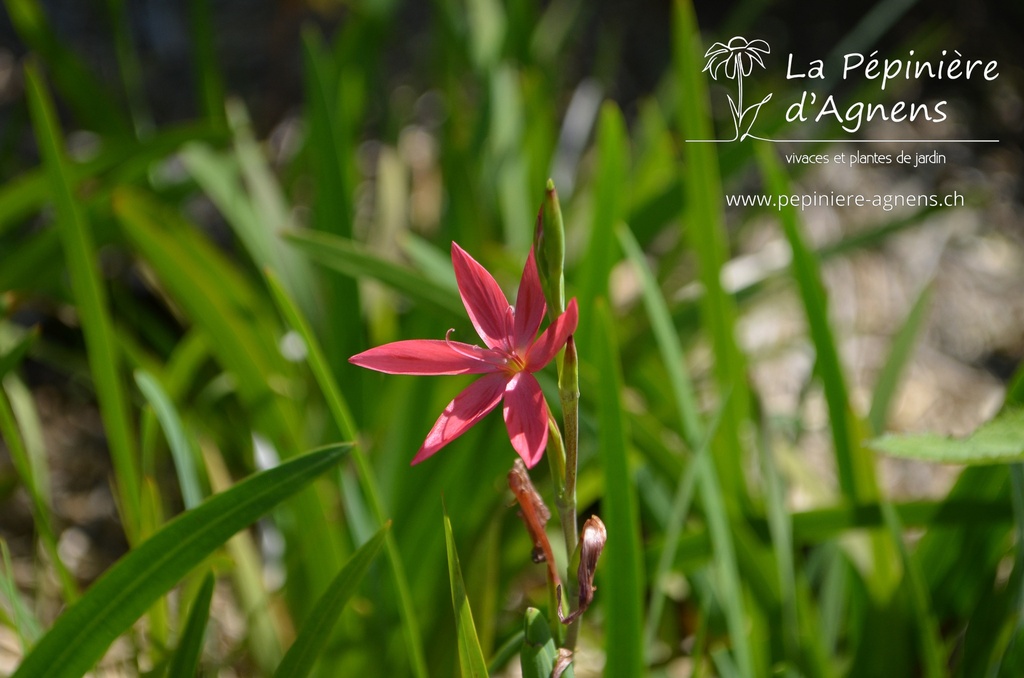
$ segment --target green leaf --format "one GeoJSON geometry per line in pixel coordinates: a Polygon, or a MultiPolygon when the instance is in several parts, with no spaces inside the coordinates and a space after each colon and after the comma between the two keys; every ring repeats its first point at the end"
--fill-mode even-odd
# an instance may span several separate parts
{"type": "Polygon", "coordinates": [[[91,229],[72,189],[72,182],[53,103],[35,67],[31,64],[26,67],[27,95],[37,141],[49,181],[56,212],[56,221],[84,335],[91,373],[95,384],[105,431],[116,474],[123,522],[130,540],[136,537],[140,512],[140,493],[137,455],[120,368],[121,357],[118,350],[105,287],[102,283],[91,229]]]}
{"type": "Polygon", "coordinates": [[[375,536],[356,551],[328,587],[305,622],[300,633],[278,666],[274,676],[282,678],[298,678],[309,674],[317,658],[329,641],[335,624],[346,604],[356,590],[385,540],[390,528],[390,521],[379,530],[375,536]]]}
{"type": "Polygon", "coordinates": [[[184,503],[186,509],[194,508],[203,500],[191,447],[180,417],[170,398],[156,379],[146,371],[140,370],[135,373],[135,381],[153,409],[165,433],[175,466],[184,503]]]}
{"type": "Polygon", "coordinates": [[[0,559],[3,565],[2,576],[0,576],[0,594],[7,602],[7,606],[11,612],[13,627],[23,647],[33,642],[42,635],[42,628],[29,606],[23,601],[14,578],[14,571],[7,543],[4,539],[0,537],[0,559]]]}
{"type": "Polygon", "coordinates": [[[39,335],[38,325],[26,333],[16,342],[14,346],[4,353],[0,354],[0,380],[2,380],[6,374],[18,366],[39,335]]]}
{"type": "Polygon", "coordinates": [[[160,281],[204,333],[209,345],[224,367],[233,375],[242,399],[251,404],[265,406],[269,399],[282,430],[287,430],[293,404],[273,391],[272,384],[279,383],[289,368],[277,347],[278,329],[258,292],[233,264],[207,241],[200,237],[182,217],[150,197],[136,190],[120,189],[114,195],[114,210],[128,239],[156,273],[160,281]]]}
{"type": "MultiPolygon", "coordinates": [[[[816,369],[821,379],[829,412],[839,485],[846,498],[854,502],[871,501],[877,497],[878,492],[872,459],[863,452],[858,439],[856,422],[852,412],[847,388],[833,331],[829,323],[828,303],[816,256],[808,247],[802,235],[796,209],[791,207],[780,209],[779,218],[786,238],[792,251],[792,273],[799,289],[816,355],[816,369]]],[[[779,195],[791,193],[788,180],[775,155],[773,144],[759,142],[756,146],[758,160],[769,191],[779,195]]]]}
{"type": "Polygon", "coordinates": [[[523,678],[550,678],[557,655],[556,646],[548,622],[537,608],[528,607],[524,617],[524,634],[520,659],[521,670],[523,678]]]}
{"type": "Polygon", "coordinates": [[[660,589],[678,547],[679,536],[697,481],[702,484],[707,519],[714,544],[721,580],[725,611],[737,660],[745,667],[749,667],[751,654],[745,628],[747,616],[743,607],[742,591],[726,506],[715,470],[708,455],[709,446],[723,419],[731,409],[732,390],[724,399],[708,433],[700,421],[692,384],[684,358],[683,347],[673,326],[667,305],[640,247],[629,230],[622,226],[617,232],[622,248],[640,276],[644,301],[675,403],[680,429],[695,455],[679,478],[665,535],[665,543],[658,563],[647,622],[644,648],[651,649],[664,604],[664,597],[660,589]]]}
{"type": "Polygon", "coordinates": [[[24,44],[41,56],[49,68],[57,87],[83,123],[93,130],[106,133],[119,133],[129,131],[130,126],[126,117],[116,104],[117,99],[96,77],[81,58],[67,47],[65,42],[55,34],[45,14],[43,4],[37,0],[5,0],[9,19],[24,44]]]}
{"type": "MultiPolygon", "coordinates": [[[[36,462],[42,461],[41,454],[33,455],[30,447],[20,429],[12,405],[17,400],[8,400],[7,389],[12,390],[12,396],[17,397],[16,382],[5,384],[0,378],[0,435],[6,445],[8,453],[22,484],[28,492],[32,502],[35,527],[41,539],[43,546],[56,569],[62,588],[65,602],[72,602],[78,598],[77,584],[61,558],[59,551],[56,533],[54,529],[44,465],[36,462]]],[[[27,398],[27,393],[22,396],[27,398]]]]}
{"type": "Polygon", "coordinates": [[[198,93],[197,100],[201,102],[201,110],[214,123],[224,127],[224,103],[225,99],[223,78],[217,63],[213,24],[208,0],[189,0],[189,34],[195,68],[198,93]]]}
{"type": "MultiPolygon", "coordinates": [[[[89,198],[94,199],[105,199],[112,184],[133,181],[145,175],[157,161],[171,154],[186,142],[203,140],[212,143],[222,143],[224,135],[208,125],[191,123],[163,129],[142,142],[106,139],[95,157],[83,162],[67,162],[66,166],[73,187],[77,189],[83,182],[90,182],[89,198]]],[[[48,177],[42,167],[24,173],[6,182],[0,189],[0,234],[4,234],[19,224],[26,217],[39,210],[51,197],[48,177]]]]}
{"type": "Polygon", "coordinates": [[[607,527],[609,538],[597,570],[602,583],[597,589],[606,618],[607,676],[644,676],[642,602],[644,589],[639,517],[633,477],[627,459],[627,433],[622,397],[622,374],[613,320],[606,302],[602,299],[594,306],[597,313],[594,360],[601,376],[598,392],[599,454],[604,473],[604,494],[602,500],[602,518],[607,527]]]}
{"type": "Polygon", "coordinates": [[[870,441],[869,447],[892,456],[936,462],[975,465],[998,464],[1024,461],[1024,409],[1013,409],[1004,412],[980,427],[972,434],[964,438],[946,437],[934,434],[886,435],[870,441]]]}
{"type": "Polygon", "coordinates": [[[312,452],[255,475],[226,491],[213,496],[198,507],[179,516],[112,566],[87,592],[82,598],[59,617],[50,630],[32,650],[14,675],[18,677],[77,678],[90,669],[119,635],[127,631],[140,616],[194,567],[236,533],[335,465],[345,453],[346,445],[312,452]]]}
{"type": "MultiPolygon", "coordinates": [[[[289,296],[277,276],[271,271],[266,271],[266,277],[273,300],[287,324],[300,334],[307,348],[307,362],[323,394],[335,423],[342,435],[352,439],[358,438],[358,430],[348,405],[331,371],[320,345],[309,324],[289,296]]],[[[385,545],[398,597],[403,628],[414,674],[420,678],[425,678],[428,674],[423,651],[419,624],[403,562],[393,535],[389,530],[386,534],[385,545]]],[[[380,488],[372,467],[360,449],[355,447],[352,454],[363,489],[379,524],[384,524],[385,513],[380,488]]]]}
{"type": "Polygon", "coordinates": [[[215,576],[209,572],[204,578],[200,589],[193,600],[187,621],[176,649],[171,659],[167,673],[168,678],[191,678],[197,675],[197,669],[202,650],[205,633],[210,611],[210,606],[215,584],[215,576]]]}
{"type": "MultiPolygon", "coordinates": [[[[593,310],[595,299],[608,296],[610,275],[618,256],[615,245],[615,230],[624,215],[627,199],[626,190],[629,167],[629,139],[622,113],[614,103],[606,102],[602,108],[597,134],[597,162],[595,182],[593,189],[594,197],[593,214],[586,257],[582,260],[580,273],[581,287],[579,296],[580,320],[579,337],[593,337],[596,319],[593,310]]],[[[581,354],[588,354],[591,348],[588,343],[581,347],[581,354]]]]}
{"type": "Polygon", "coordinates": [[[920,294],[903,324],[893,340],[888,358],[878,376],[873,393],[868,419],[873,434],[878,435],[884,431],[890,406],[898,385],[900,376],[910,358],[929,306],[931,286],[927,286],[920,294]]]}
{"type": "Polygon", "coordinates": [[[455,615],[459,661],[462,678],[488,677],[487,665],[478,638],[460,567],[450,520],[445,507],[444,512],[444,525],[452,603],[455,615]]]}
{"type": "MultiPolygon", "coordinates": [[[[720,393],[731,390],[732,396],[716,442],[714,460],[720,474],[727,503],[740,505],[747,493],[742,467],[745,449],[738,436],[748,418],[747,376],[744,358],[736,342],[736,303],[723,287],[721,270],[729,256],[729,245],[724,216],[721,177],[716,143],[684,143],[681,180],[684,194],[683,216],[687,241],[697,258],[699,278],[705,292],[700,299],[701,320],[712,341],[716,381],[720,393]]],[[[678,128],[684,140],[713,139],[708,92],[702,57],[704,52],[691,1],[675,1],[674,59],[679,92],[678,128]]]]}
{"type": "MultiPolygon", "coordinates": [[[[353,205],[356,181],[354,167],[357,115],[362,83],[348,78],[347,64],[354,60],[365,66],[371,50],[361,50],[349,59],[332,57],[316,30],[307,27],[302,36],[305,78],[307,137],[306,152],[313,191],[311,213],[313,230],[343,238],[352,238],[355,212],[353,205]]],[[[361,316],[361,300],[357,281],[321,270],[322,305],[340,312],[322,314],[317,319],[333,372],[354,390],[360,391],[364,376],[359,368],[348,363],[344,358],[365,348],[362,324],[348,321],[361,316]]],[[[353,37],[361,34],[358,19],[353,27],[351,23],[339,39],[339,47],[351,48],[353,37]]],[[[363,403],[355,402],[357,413],[363,403]]],[[[302,305],[302,297],[295,298],[302,305]]]]}
{"type": "Polygon", "coordinates": [[[367,277],[388,285],[411,299],[460,316],[465,312],[457,295],[450,287],[436,282],[417,272],[386,260],[372,253],[366,248],[350,240],[329,234],[306,231],[290,231],[285,237],[315,262],[354,278],[367,277]]]}

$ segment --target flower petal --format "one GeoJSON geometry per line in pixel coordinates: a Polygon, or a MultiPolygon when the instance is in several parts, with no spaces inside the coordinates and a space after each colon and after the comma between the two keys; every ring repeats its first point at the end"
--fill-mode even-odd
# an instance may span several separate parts
{"type": "Polygon", "coordinates": [[[508,383],[505,389],[503,411],[504,417],[512,446],[527,465],[532,468],[542,457],[547,445],[549,411],[541,389],[535,377],[525,372],[518,372],[508,383]]]}
{"type": "Polygon", "coordinates": [[[516,300],[514,330],[514,348],[519,352],[524,352],[535,338],[546,310],[546,305],[533,251],[531,247],[523,272],[518,291],[516,300]]]}
{"type": "Polygon", "coordinates": [[[525,357],[526,369],[531,372],[537,371],[550,362],[567,341],[568,336],[575,331],[578,323],[578,309],[576,299],[571,299],[566,310],[550,325],[546,329],[537,340],[529,349],[525,357]]]}
{"type": "Polygon", "coordinates": [[[427,375],[477,374],[497,371],[504,362],[504,358],[492,351],[465,343],[436,340],[404,340],[372,348],[349,358],[349,362],[365,368],[390,374],[427,375]]]}
{"type": "Polygon", "coordinates": [[[510,305],[493,276],[457,244],[452,242],[452,261],[461,297],[471,321],[480,337],[489,348],[497,348],[508,349],[508,329],[506,325],[506,316],[510,305]]]}
{"type": "Polygon", "coordinates": [[[502,372],[484,376],[472,383],[450,402],[432,428],[411,464],[418,464],[434,454],[450,442],[461,435],[496,407],[506,390],[508,376],[502,372]]]}

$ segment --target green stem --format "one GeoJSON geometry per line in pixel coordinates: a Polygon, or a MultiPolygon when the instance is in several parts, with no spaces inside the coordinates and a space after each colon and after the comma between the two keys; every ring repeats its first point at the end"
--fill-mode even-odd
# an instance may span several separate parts
{"type": "MultiPolygon", "coordinates": [[[[557,506],[565,540],[567,557],[567,568],[571,570],[572,555],[576,552],[578,540],[576,490],[578,442],[578,407],[579,397],[577,353],[574,338],[570,335],[566,343],[559,380],[559,394],[562,407],[565,433],[565,480],[564,491],[557,496],[557,506]]],[[[566,596],[570,612],[575,611],[578,603],[578,586],[575,572],[567,571],[566,584],[566,596]]],[[[575,620],[568,628],[564,646],[570,650],[574,650],[578,634],[579,621],[575,620]]]]}
{"type": "MultiPolygon", "coordinates": [[[[559,520],[565,534],[566,517],[564,513],[563,497],[565,496],[566,478],[566,460],[565,447],[561,433],[553,416],[549,413],[549,432],[547,456],[554,483],[556,506],[559,516],[559,520]]],[[[557,642],[562,636],[563,631],[557,614],[559,602],[556,593],[556,583],[549,575],[548,579],[549,607],[548,621],[551,629],[552,636],[557,642]]],[[[567,572],[569,576],[562,582],[563,592],[568,593],[569,589],[574,587],[571,572],[567,572]]],[[[571,559],[572,551],[567,551],[567,561],[571,559]]]]}

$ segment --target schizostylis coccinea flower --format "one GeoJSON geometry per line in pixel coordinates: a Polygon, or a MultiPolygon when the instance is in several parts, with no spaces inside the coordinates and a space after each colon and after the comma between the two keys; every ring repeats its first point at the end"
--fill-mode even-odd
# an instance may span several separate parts
{"type": "Polygon", "coordinates": [[[486,347],[452,341],[450,329],[444,340],[404,340],[373,348],[349,358],[350,363],[388,374],[427,375],[479,374],[484,375],[468,386],[445,408],[412,461],[415,465],[431,456],[471,427],[502,402],[504,418],[512,446],[529,468],[533,467],[542,457],[547,444],[549,411],[539,384],[533,374],[545,366],[555,357],[578,324],[578,311],[575,299],[538,337],[546,306],[532,249],[529,255],[520,282],[515,306],[511,305],[490,273],[453,241],[452,259],[460,294],[472,324],[486,347]]]}

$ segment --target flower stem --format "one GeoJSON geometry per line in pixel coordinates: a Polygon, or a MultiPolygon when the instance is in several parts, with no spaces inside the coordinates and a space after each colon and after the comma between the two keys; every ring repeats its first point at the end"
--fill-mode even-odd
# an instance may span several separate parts
{"type": "MultiPolygon", "coordinates": [[[[567,559],[570,563],[578,544],[576,493],[578,441],[578,407],[579,397],[577,353],[574,338],[570,335],[566,344],[559,379],[559,393],[563,413],[565,461],[565,482],[563,491],[555,498],[566,546],[567,559]]],[[[570,612],[575,611],[578,604],[578,588],[577,575],[569,563],[566,579],[566,597],[570,612]]],[[[567,630],[564,646],[570,650],[574,649],[578,633],[578,621],[574,621],[567,630]]]]}

